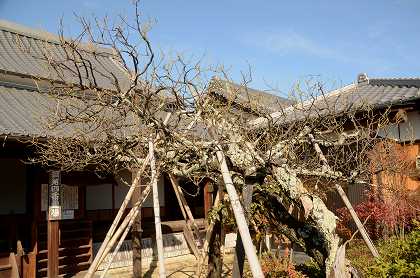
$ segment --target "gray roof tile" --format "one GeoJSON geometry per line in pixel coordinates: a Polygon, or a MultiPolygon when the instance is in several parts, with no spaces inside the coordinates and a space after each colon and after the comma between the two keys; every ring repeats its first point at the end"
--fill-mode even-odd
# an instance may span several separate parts
{"type": "MultiPolygon", "coordinates": [[[[0,20],[0,72],[23,75],[56,80],[62,79],[50,70],[51,69],[44,58],[45,54],[57,61],[63,62],[74,71],[76,68],[72,62],[67,59],[65,49],[59,43],[58,37],[43,31],[33,30],[4,21],[0,20]]],[[[102,48],[88,44],[80,44],[80,48],[82,56],[91,62],[94,70],[97,83],[99,87],[108,88],[114,88],[110,80],[107,76],[111,76],[110,72],[114,74],[124,83],[127,78],[117,64],[116,59],[110,49],[102,48]]],[[[67,82],[77,82],[76,77],[67,70],[63,70],[64,78],[67,82]]],[[[82,70],[83,78],[87,82],[88,76],[82,70]]]]}
{"type": "Polygon", "coordinates": [[[259,106],[256,108],[265,110],[265,112],[271,113],[277,111],[281,107],[283,108],[288,106],[293,103],[291,100],[266,92],[258,90],[243,86],[224,80],[213,78],[209,87],[210,92],[221,96],[228,101],[234,102],[246,108],[253,108],[250,106],[259,106]]]}
{"type": "MultiPolygon", "coordinates": [[[[398,105],[409,105],[411,102],[420,101],[420,78],[396,78],[378,79],[370,79],[366,82],[356,83],[337,89],[326,94],[310,100],[290,106],[282,111],[275,112],[271,114],[272,118],[279,123],[286,121],[286,122],[303,119],[303,118],[324,116],[333,113],[338,114],[350,111],[359,111],[365,109],[380,109],[398,105]]],[[[250,122],[251,125],[257,127],[266,122],[265,118],[258,118],[250,122]]]]}

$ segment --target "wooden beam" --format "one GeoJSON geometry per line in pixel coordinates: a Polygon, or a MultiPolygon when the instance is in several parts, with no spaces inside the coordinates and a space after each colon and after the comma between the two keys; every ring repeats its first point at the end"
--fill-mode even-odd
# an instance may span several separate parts
{"type": "MultiPolygon", "coordinates": [[[[103,257],[104,252],[107,248],[107,246],[113,236],[122,217],[124,213],[128,203],[130,202],[132,195],[141,176],[151,158],[149,153],[142,163],[141,170],[137,171],[136,176],[130,187],[130,188],[111,226],[107,233],[107,234],[96,256],[85,275],[85,278],[91,278],[94,274],[98,267],[103,257]]],[[[168,123],[171,116],[171,112],[168,112],[165,119],[163,123],[165,125],[168,123]]],[[[159,133],[154,140],[157,140],[160,138],[159,133]]]]}

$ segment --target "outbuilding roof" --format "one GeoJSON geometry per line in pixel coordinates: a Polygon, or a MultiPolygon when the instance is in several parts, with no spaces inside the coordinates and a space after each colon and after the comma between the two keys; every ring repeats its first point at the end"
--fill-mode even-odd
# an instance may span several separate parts
{"type": "MultiPolygon", "coordinates": [[[[282,111],[278,111],[271,114],[272,119],[279,124],[283,121],[291,121],[298,120],[309,117],[317,117],[329,115],[333,113],[339,115],[346,112],[355,112],[368,109],[381,109],[393,106],[404,106],[413,104],[420,100],[420,78],[370,78],[365,74],[361,74],[355,83],[348,85],[312,99],[292,105],[282,111]]],[[[258,126],[268,121],[264,118],[259,118],[249,122],[254,126],[258,126]]]]}
{"type": "Polygon", "coordinates": [[[261,110],[266,113],[272,113],[279,110],[280,108],[284,108],[292,104],[293,102],[286,98],[281,97],[275,94],[264,91],[254,89],[243,85],[239,85],[229,81],[216,78],[213,78],[209,87],[209,92],[216,95],[222,97],[226,101],[235,103],[243,108],[247,110],[261,110]]]}

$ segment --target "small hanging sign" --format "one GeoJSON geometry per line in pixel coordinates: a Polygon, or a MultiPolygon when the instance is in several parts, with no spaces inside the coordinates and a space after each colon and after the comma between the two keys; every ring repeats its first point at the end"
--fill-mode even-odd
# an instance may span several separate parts
{"type": "Polygon", "coordinates": [[[48,220],[60,220],[62,219],[61,196],[61,176],[60,171],[50,171],[49,174],[48,200],[49,201],[48,206],[48,220]]]}

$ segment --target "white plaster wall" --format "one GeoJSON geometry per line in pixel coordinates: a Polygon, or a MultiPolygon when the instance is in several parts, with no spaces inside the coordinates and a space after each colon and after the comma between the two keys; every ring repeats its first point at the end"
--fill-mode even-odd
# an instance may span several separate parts
{"type": "Polygon", "coordinates": [[[108,209],[112,209],[112,185],[110,184],[101,184],[103,185],[87,186],[86,189],[86,209],[89,210],[108,209]]]}
{"type": "Polygon", "coordinates": [[[412,111],[407,113],[407,121],[399,124],[400,125],[394,124],[382,129],[380,129],[378,133],[381,137],[388,138],[403,142],[415,140],[420,140],[420,114],[416,111],[412,111]]]}
{"type": "MultiPolygon", "coordinates": [[[[86,210],[112,209],[112,184],[101,184],[103,185],[87,186],[86,189],[86,210]]],[[[119,181],[115,188],[115,207],[119,208],[123,201],[128,191],[129,187],[119,181]]],[[[164,180],[161,176],[158,181],[159,202],[162,207],[165,205],[164,192],[164,180]]],[[[152,194],[150,194],[146,199],[142,207],[153,207],[152,194]]],[[[129,203],[128,207],[131,207],[131,203],[129,203]]]]}
{"type": "Polygon", "coordinates": [[[403,141],[419,140],[420,138],[420,115],[417,111],[407,112],[408,120],[405,122],[400,124],[400,133],[401,135],[400,140],[403,141]]]}
{"type": "Polygon", "coordinates": [[[15,159],[0,159],[0,214],[25,213],[26,211],[26,165],[19,160],[15,159]]]}
{"type": "MultiPolygon", "coordinates": [[[[122,203],[128,191],[128,186],[121,184],[119,184],[115,189],[115,205],[118,209],[122,203]]],[[[158,181],[158,185],[159,203],[162,208],[165,204],[164,193],[164,181],[163,177],[160,177],[158,181]]],[[[152,194],[150,194],[143,204],[143,207],[153,207],[152,194]]]]}

